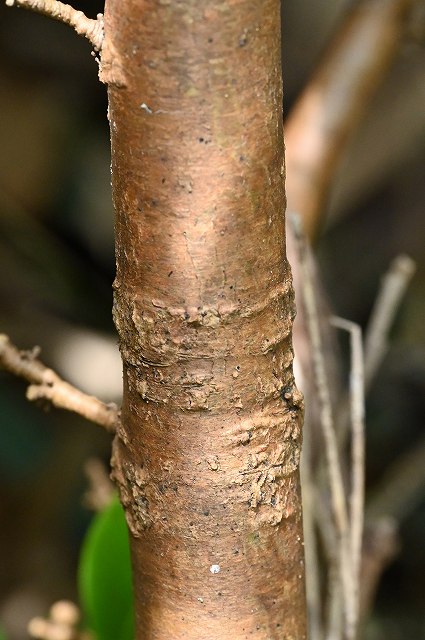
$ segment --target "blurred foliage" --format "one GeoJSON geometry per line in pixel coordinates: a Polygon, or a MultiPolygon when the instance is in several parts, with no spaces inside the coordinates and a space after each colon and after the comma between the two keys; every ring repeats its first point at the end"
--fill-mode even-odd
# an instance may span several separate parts
{"type": "Polygon", "coordinates": [[[123,510],[116,497],[107,508],[95,516],[84,539],[79,564],[79,594],[86,625],[90,631],[94,632],[97,640],[134,640],[134,626],[131,573],[130,554],[127,527],[123,510]]]}

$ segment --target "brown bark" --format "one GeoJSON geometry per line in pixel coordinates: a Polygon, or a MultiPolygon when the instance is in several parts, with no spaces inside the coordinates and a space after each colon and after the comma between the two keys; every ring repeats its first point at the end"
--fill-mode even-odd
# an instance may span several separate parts
{"type": "Polygon", "coordinates": [[[109,85],[109,116],[112,140],[112,176],[116,221],[116,270],[114,313],[124,365],[124,391],[122,418],[114,446],[113,465],[129,524],[134,572],[138,640],[263,639],[305,639],[303,547],[298,467],[301,441],[302,400],[293,380],[291,334],[294,309],[291,279],[284,248],[284,167],[281,111],[280,8],[278,0],[181,0],[107,0],[101,76],[109,85]]]}

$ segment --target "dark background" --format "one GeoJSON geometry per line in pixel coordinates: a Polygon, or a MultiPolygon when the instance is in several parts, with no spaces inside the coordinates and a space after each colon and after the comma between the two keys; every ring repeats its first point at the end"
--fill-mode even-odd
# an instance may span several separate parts
{"type": "MultiPolygon", "coordinates": [[[[110,198],[109,149],[105,87],[97,81],[97,63],[90,55],[90,46],[65,26],[29,12],[0,6],[0,332],[8,333],[19,347],[42,346],[44,361],[80,387],[107,400],[120,400],[121,371],[111,314],[113,269],[113,212],[110,198]]],[[[336,313],[365,325],[382,275],[392,258],[403,251],[415,259],[418,269],[399,313],[392,337],[392,347],[368,399],[368,488],[373,490],[387,467],[401,454],[423,441],[425,409],[425,8],[419,2],[397,57],[351,142],[337,173],[327,211],[327,223],[315,246],[326,288],[336,313]]],[[[75,574],[79,547],[91,514],[81,504],[86,485],[82,466],[90,455],[108,461],[110,438],[99,428],[58,410],[44,412],[24,400],[25,384],[0,372],[0,619],[9,632],[9,640],[25,640],[25,625],[31,616],[43,613],[56,598],[76,598],[75,574]]],[[[425,490],[402,523],[400,554],[384,574],[367,636],[369,640],[425,639],[425,490]]],[[[317,63],[326,44],[351,2],[340,0],[283,0],[284,110],[288,113],[317,63]]],[[[78,7],[94,17],[102,8],[101,2],[78,2],[78,7]]]]}

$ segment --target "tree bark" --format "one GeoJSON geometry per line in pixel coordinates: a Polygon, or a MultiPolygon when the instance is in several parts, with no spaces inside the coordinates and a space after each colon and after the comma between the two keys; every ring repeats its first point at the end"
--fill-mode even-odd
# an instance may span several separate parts
{"type": "Polygon", "coordinates": [[[293,382],[291,332],[294,310],[291,276],[285,255],[284,206],[284,164],[280,46],[280,4],[278,0],[107,0],[100,76],[109,84],[109,115],[112,143],[112,182],[116,221],[116,279],[114,285],[114,314],[124,366],[123,418],[114,443],[113,468],[129,526],[134,574],[137,640],[236,640],[244,638],[302,640],[305,636],[304,572],[299,473],[303,401],[293,382]]]}

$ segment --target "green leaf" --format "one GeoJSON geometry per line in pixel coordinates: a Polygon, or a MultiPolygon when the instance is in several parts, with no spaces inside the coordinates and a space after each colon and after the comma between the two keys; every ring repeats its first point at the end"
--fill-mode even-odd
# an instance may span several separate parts
{"type": "Polygon", "coordinates": [[[88,628],[95,634],[96,640],[134,640],[134,624],[132,582],[128,532],[123,509],[116,497],[106,509],[95,516],[86,535],[81,552],[79,567],[79,582],[80,600],[88,628]]]}

